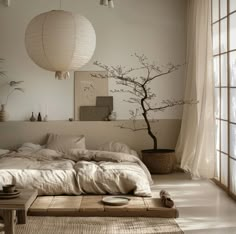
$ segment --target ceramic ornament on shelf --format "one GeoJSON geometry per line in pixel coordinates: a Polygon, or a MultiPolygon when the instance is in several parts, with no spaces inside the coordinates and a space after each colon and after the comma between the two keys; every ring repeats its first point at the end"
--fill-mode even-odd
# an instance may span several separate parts
{"type": "Polygon", "coordinates": [[[0,122],[4,122],[8,120],[9,119],[9,115],[7,111],[5,109],[5,105],[3,104],[1,104],[0,115],[0,122]]]}
{"type": "Polygon", "coordinates": [[[44,122],[47,122],[48,120],[48,115],[45,115],[43,119],[44,122]]]}
{"type": "Polygon", "coordinates": [[[55,72],[55,77],[60,79],[69,77],[69,71],[74,71],[83,66],[90,60],[95,50],[96,44],[96,36],[94,28],[88,19],[81,15],[61,10],[55,10],[43,13],[33,18],[27,27],[25,34],[25,44],[28,55],[37,65],[44,69],[55,72]]]}
{"type": "Polygon", "coordinates": [[[33,112],[32,113],[30,119],[31,123],[32,122],[36,121],[36,119],[33,112]]]}

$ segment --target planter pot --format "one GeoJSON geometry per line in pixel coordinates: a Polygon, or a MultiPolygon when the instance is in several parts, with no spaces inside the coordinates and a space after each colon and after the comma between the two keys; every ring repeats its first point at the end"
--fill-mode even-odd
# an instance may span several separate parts
{"type": "Polygon", "coordinates": [[[0,114],[0,122],[3,122],[8,120],[9,119],[9,115],[6,111],[5,109],[5,105],[3,104],[1,105],[0,114]]]}
{"type": "Polygon", "coordinates": [[[142,159],[144,163],[152,174],[167,174],[172,172],[174,164],[175,156],[175,152],[174,150],[166,149],[160,149],[156,150],[142,150],[142,159]]]}

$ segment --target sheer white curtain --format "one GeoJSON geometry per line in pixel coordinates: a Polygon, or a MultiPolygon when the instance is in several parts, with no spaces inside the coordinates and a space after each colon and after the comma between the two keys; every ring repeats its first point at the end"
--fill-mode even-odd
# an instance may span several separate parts
{"type": "Polygon", "coordinates": [[[192,177],[199,177],[210,178],[214,177],[215,167],[215,139],[214,106],[214,83],[212,75],[212,54],[211,31],[211,0],[188,0],[187,27],[187,34],[186,75],[185,100],[190,100],[192,99],[200,101],[195,105],[185,105],[184,107],[182,123],[180,134],[176,148],[176,155],[182,169],[191,173],[192,177]]]}

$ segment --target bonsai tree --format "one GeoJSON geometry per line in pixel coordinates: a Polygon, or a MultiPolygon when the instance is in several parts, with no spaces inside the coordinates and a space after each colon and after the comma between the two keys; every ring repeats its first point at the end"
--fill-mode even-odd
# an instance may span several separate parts
{"type": "MultiPolygon", "coordinates": [[[[152,150],[157,151],[158,144],[157,143],[157,138],[152,127],[151,123],[152,119],[150,117],[151,112],[164,111],[165,109],[180,105],[193,103],[192,101],[176,100],[162,100],[160,106],[152,106],[156,98],[156,94],[152,91],[151,86],[153,81],[159,78],[167,75],[179,69],[181,65],[175,65],[170,63],[162,67],[151,63],[148,60],[144,55],[140,55],[134,54],[139,63],[139,67],[135,68],[128,68],[120,66],[108,66],[96,61],[93,63],[107,72],[107,75],[97,74],[92,74],[92,77],[101,78],[111,78],[115,79],[117,84],[126,88],[123,88],[112,90],[112,92],[121,93],[126,93],[130,94],[130,98],[126,101],[130,103],[136,103],[140,107],[141,113],[144,119],[146,126],[145,128],[135,129],[136,130],[141,130],[146,129],[153,142],[153,146],[152,150]],[[144,71],[146,75],[136,76],[137,72],[144,71]]],[[[138,114],[138,110],[134,111],[130,111],[131,116],[132,114],[132,119],[135,119],[138,114]]]]}

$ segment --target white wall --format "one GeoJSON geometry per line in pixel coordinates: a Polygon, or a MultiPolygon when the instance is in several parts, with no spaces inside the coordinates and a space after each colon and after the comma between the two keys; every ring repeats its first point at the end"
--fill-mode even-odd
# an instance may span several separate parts
{"type": "MultiPolygon", "coordinates": [[[[129,66],[135,66],[135,61],[130,55],[136,52],[140,54],[145,54],[151,61],[155,61],[160,64],[164,64],[168,62],[179,63],[185,63],[185,57],[186,46],[185,35],[185,20],[186,0],[115,0],[115,9],[109,9],[99,5],[99,0],[62,0],[62,9],[79,13],[87,17],[92,23],[96,31],[97,39],[97,45],[95,53],[91,61],[81,70],[99,70],[92,64],[95,59],[110,65],[115,65],[119,64],[129,66]]],[[[35,65],[30,59],[27,54],[24,45],[24,32],[29,21],[38,14],[50,10],[59,8],[59,0],[11,0],[11,7],[6,7],[0,3],[0,56],[6,59],[4,67],[10,80],[24,80],[25,94],[15,93],[10,99],[7,108],[12,120],[19,120],[28,119],[32,111],[36,112],[40,111],[44,114],[47,104],[50,120],[63,120],[73,117],[73,79],[59,81],[54,79],[54,74],[44,70],[35,65]]],[[[184,86],[184,66],[180,70],[169,76],[161,79],[155,85],[155,89],[158,88],[158,97],[165,98],[182,98],[184,86]]],[[[123,97],[120,95],[115,98],[114,106],[119,119],[127,119],[129,107],[123,101],[123,97]]],[[[157,118],[170,119],[181,118],[182,112],[181,107],[170,111],[158,113],[157,118]]],[[[110,89],[114,88],[114,83],[110,82],[110,89]]],[[[3,96],[3,90],[0,89],[0,97],[3,96]]],[[[7,81],[1,81],[0,85],[7,81]]]]}
{"type": "MultiPolygon", "coordinates": [[[[122,125],[123,126],[132,127],[132,122],[128,120],[129,121],[101,121],[97,122],[93,121],[75,121],[71,122],[67,121],[32,122],[26,121],[14,121],[2,122],[0,125],[0,149],[9,148],[13,149],[17,148],[22,144],[26,142],[31,142],[37,144],[45,144],[46,142],[48,133],[65,134],[84,135],[86,140],[86,147],[89,149],[97,149],[99,145],[109,141],[115,141],[124,142],[133,149],[139,152],[144,149],[151,149],[153,146],[153,140],[148,136],[147,131],[129,131],[131,130],[117,127],[122,125]]],[[[158,133],[157,139],[159,148],[163,148],[174,149],[179,133],[181,122],[181,120],[161,120],[152,124],[153,130],[158,133]]],[[[143,125],[143,121],[137,121],[139,125],[143,125]]]]}

